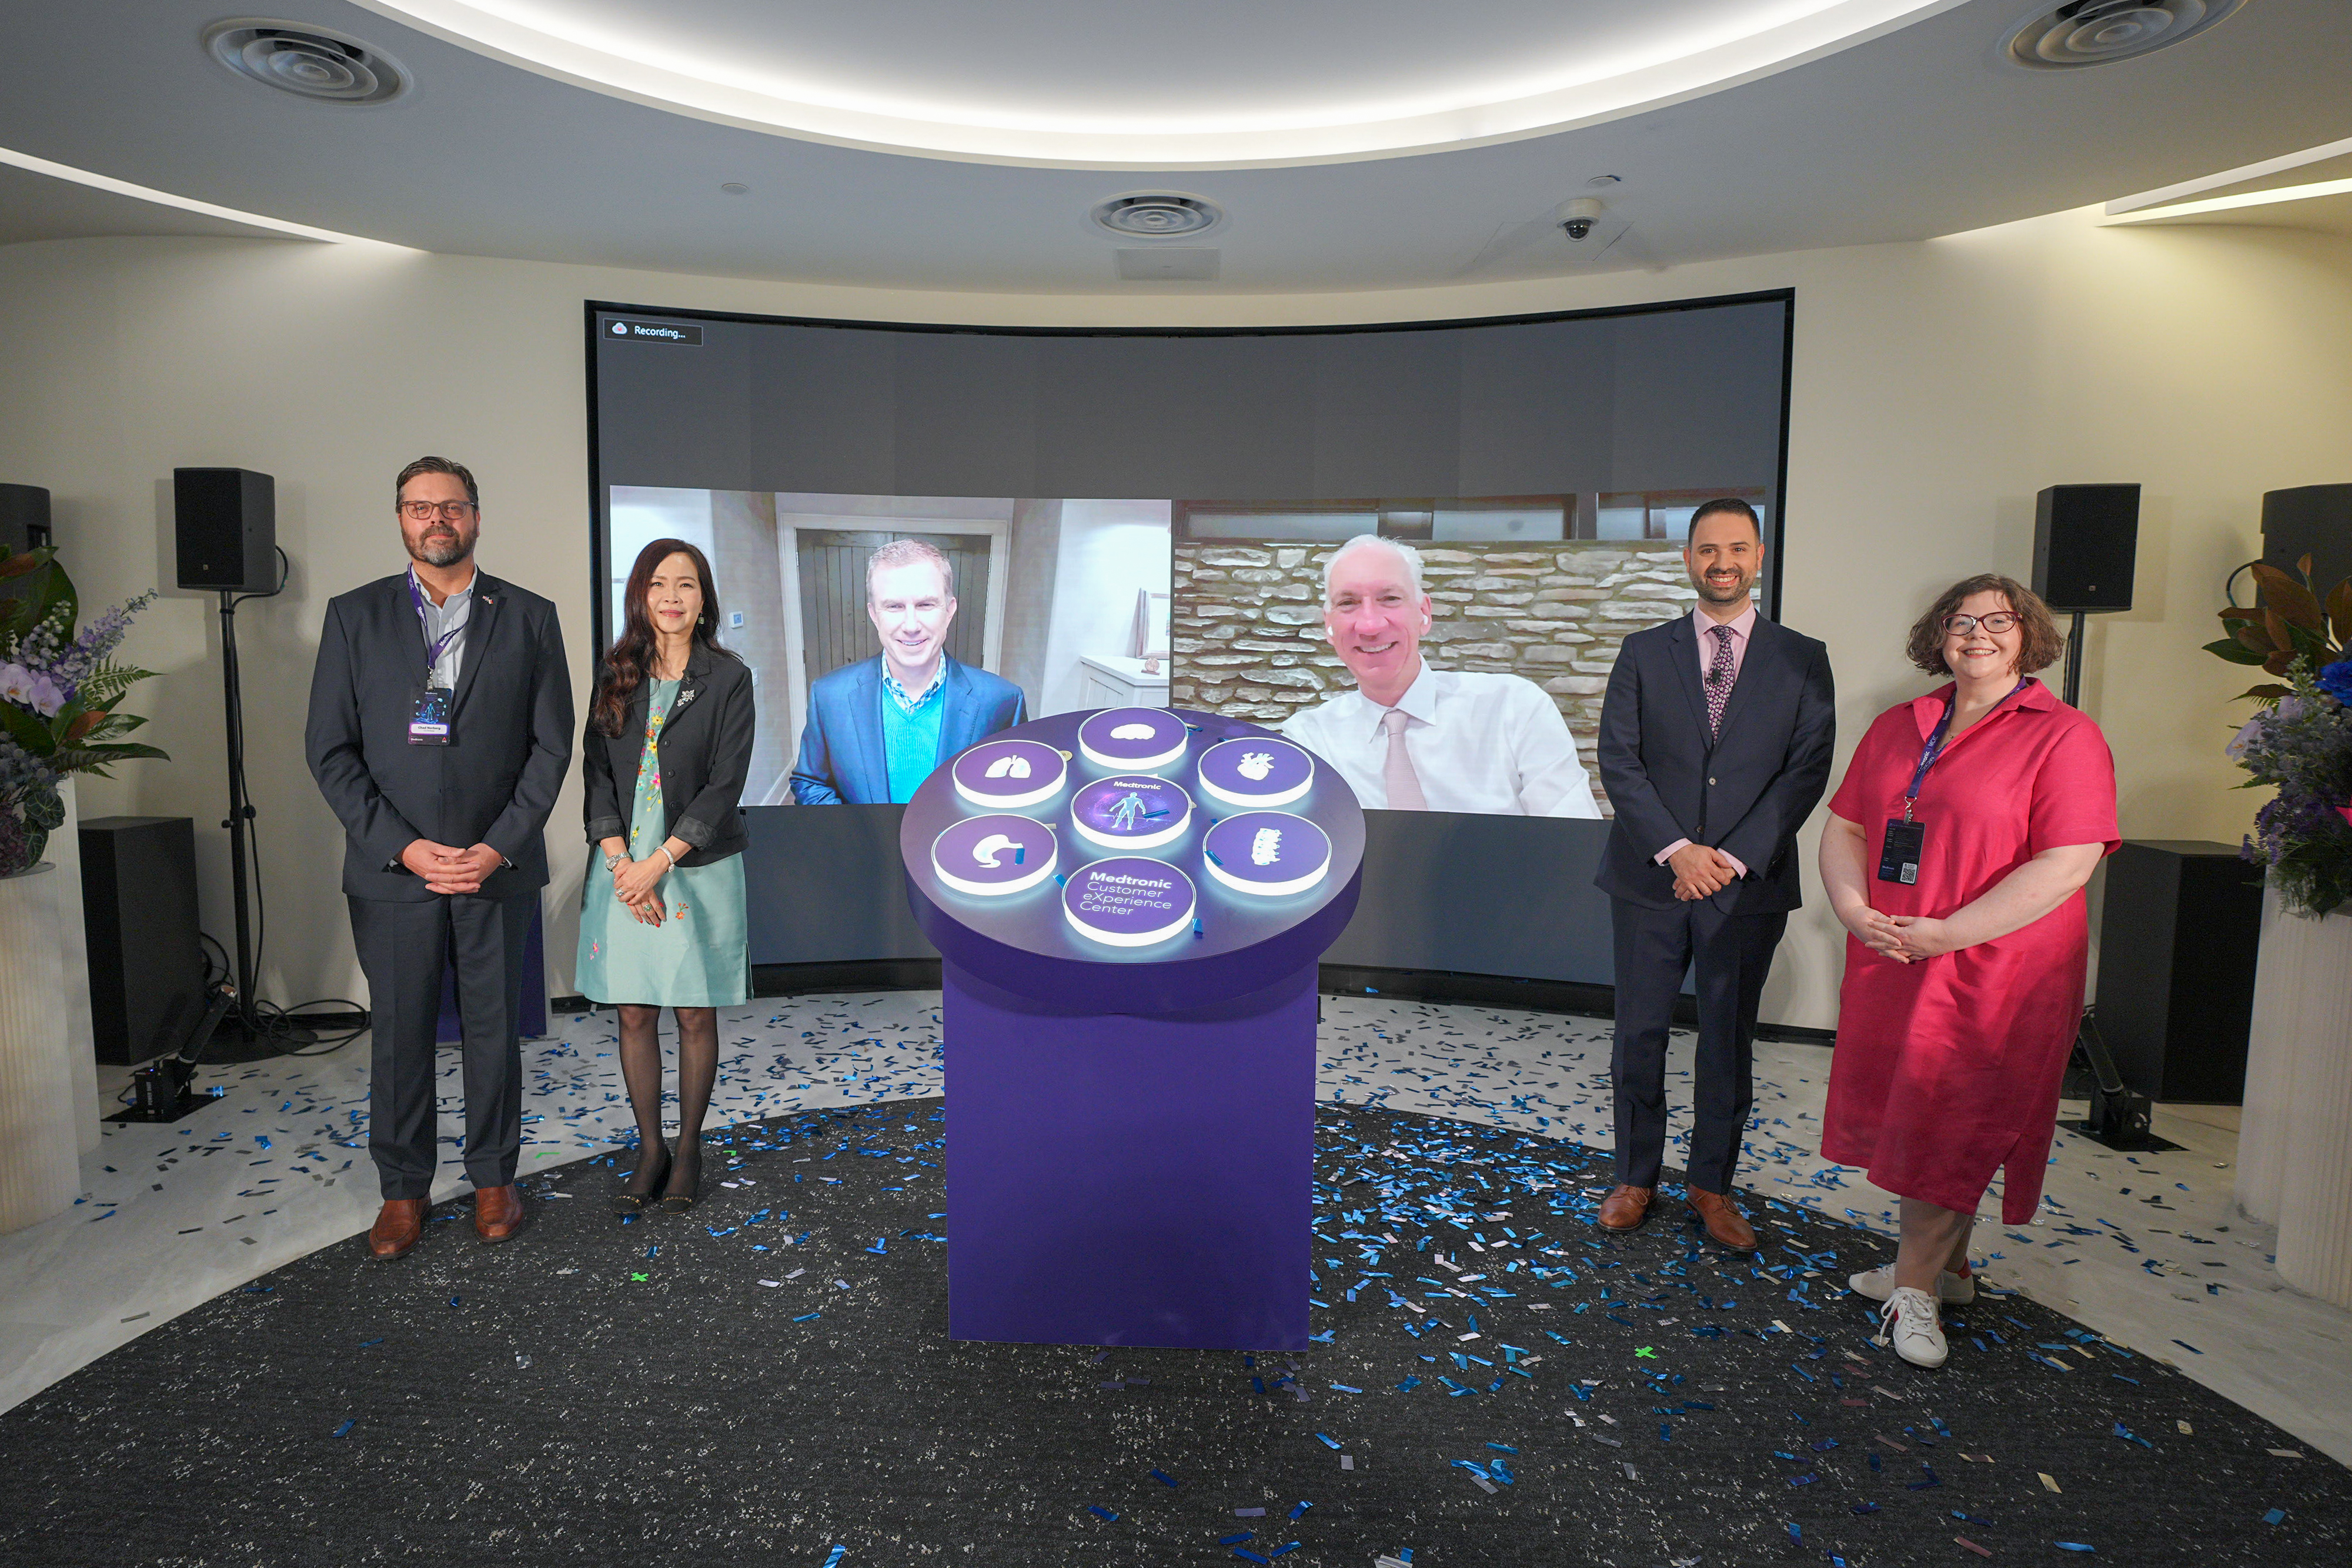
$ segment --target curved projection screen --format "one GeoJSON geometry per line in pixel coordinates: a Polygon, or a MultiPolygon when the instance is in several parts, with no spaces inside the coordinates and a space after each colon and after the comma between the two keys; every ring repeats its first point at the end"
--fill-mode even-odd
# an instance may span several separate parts
{"type": "Polygon", "coordinates": [[[1589,884],[1608,813],[1591,754],[1602,689],[1622,637],[1692,605],[1678,549],[1699,502],[1733,495],[1756,507],[1769,548],[1759,607],[1777,612],[1791,296],[1779,293],[1591,314],[1375,328],[1179,331],[998,330],[746,318],[592,302],[587,308],[598,641],[609,645],[637,553],[656,538],[690,541],[710,559],[726,643],[754,669],[761,724],[744,800],[751,828],[755,964],[928,956],[908,915],[894,849],[897,811],[934,761],[1025,717],[1125,704],[1210,709],[1278,727],[1328,757],[1375,809],[1386,800],[1378,716],[1356,688],[1417,656],[1428,674],[1402,704],[1440,703],[1454,750],[1412,742],[1425,810],[1374,810],[1360,910],[1332,962],[1606,983],[1607,904],[1589,884]],[[1395,582],[1399,556],[1369,550],[1371,579],[1325,580],[1333,549],[1360,534],[1402,541],[1419,553],[1427,614],[1395,582]]]}

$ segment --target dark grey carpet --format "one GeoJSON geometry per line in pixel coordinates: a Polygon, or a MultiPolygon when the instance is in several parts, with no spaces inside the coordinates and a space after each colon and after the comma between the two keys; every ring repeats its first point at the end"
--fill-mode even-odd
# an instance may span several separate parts
{"type": "Polygon", "coordinates": [[[600,1161],[532,1181],[533,1228],[498,1249],[478,1244],[464,1204],[444,1207],[409,1258],[378,1266],[355,1239],[185,1314],[0,1417],[0,1561],[42,1564],[682,1563],[898,1564],[1115,1564],[1265,1560],[1362,1567],[1411,1548],[1413,1568],[1535,1564],[1929,1563],[1998,1561],[2193,1565],[2352,1563],[2352,1476],[2198,1385],[2015,1297],[1955,1311],[1951,1364],[1925,1375],[1868,1343],[1875,1320],[1842,1281],[1885,1256],[1876,1239],[1772,1203],[1755,1211],[1766,1247],[1754,1263],[1716,1252],[1664,1217],[1630,1239],[1601,1238],[1589,1221],[1608,1160],[1574,1146],[1406,1113],[1325,1107],[1319,1121],[1318,1345],[1307,1356],[949,1343],[939,1102],[901,1103],[748,1126],[730,1134],[700,1209],[621,1223],[606,1208],[618,1175],[600,1161]]]}

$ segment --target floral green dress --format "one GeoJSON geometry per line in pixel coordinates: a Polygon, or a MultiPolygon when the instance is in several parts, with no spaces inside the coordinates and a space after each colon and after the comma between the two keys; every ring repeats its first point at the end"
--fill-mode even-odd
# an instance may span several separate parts
{"type": "MultiPolygon", "coordinates": [[[[600,1003],[674,1007],[740,1006],[749,997],[747,905],[743,857],[739,853],[709,865],[673,867],[656,887],[666,915],[660,926],[645,925],[616,897],[601,852],[594,852],[583,887],[577,962],[580,993],[600,1003]]],[[[651,685],[646,738],[635,788],[628,842],[632,860],[653,855],[667,836],[658,758],[659,735],[681,683],[655,680],[651,685]]]]}

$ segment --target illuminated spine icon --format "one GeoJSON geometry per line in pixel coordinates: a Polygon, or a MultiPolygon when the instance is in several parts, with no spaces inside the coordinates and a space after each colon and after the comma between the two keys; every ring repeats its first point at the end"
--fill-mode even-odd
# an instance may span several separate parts
{"type": "Polygon", "coordinates": [[[1254,834],[1251,854],[1253,863],[1263,866],[1275,863],[1279,859],[1281,832],[1279,829],[1260,829],[1254,834]]]}
{"type": "Polygon", "coordinates": [[[1110,813],[1110,822],[1114,830],[1120,831],[1132,831],[1147,814],[1145,803],[1137,792],[1129,791],[1113,805],[1110,813]]]}
{"type": "Polygon", "coordinates": [[[1271,753],[1260,752],[1247,752],[1236,765],[1236,771],[1253,782],[1264,781],[1272,770],[1273,759],[1271,753]]]}

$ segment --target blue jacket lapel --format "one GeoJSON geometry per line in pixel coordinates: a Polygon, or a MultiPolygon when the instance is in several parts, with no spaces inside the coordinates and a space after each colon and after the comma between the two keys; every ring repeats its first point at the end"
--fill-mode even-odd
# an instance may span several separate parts
{"type": "Polygon", "coordinates": [[[868,803],[887,803],[891,800],[879,703],[887,699],[881,686],[882,655],[861,664],[852,693],[847,736],[852,753],[841,776],[864,781],[863,792],[868,803]]]}
{"type": "Polygon", "coordinates": [[[1779,640],[1781,629],[1759,615],[1752,624],[1748,643],[1740,665],[1739,675],[1727,699],[1717,741],[1728,731],[1748,695],[1779,656],[1782,649],[1779,640]]]}
{"type": "Polygon", "coordinates": [[[1712,738],[1709,735],[1706,706],[1696,663],[1697,655],[1696,634],[1690,616],[1685,613],[1671,623],[1668,635],[1670,656],[1677,680],[1690,705],[1697,732],[1704,746],[1712,746],[1712,738]]]}
{"type": "Polygon", "coordinates": [[[505,585],[477,569],[473,587],[473,597],[462,642],[463,647],[455,693],[452,701],[452,716],[461,711],[478,674],[488,657],[498,618],[499,602],[503,600],[505,585]]]}

